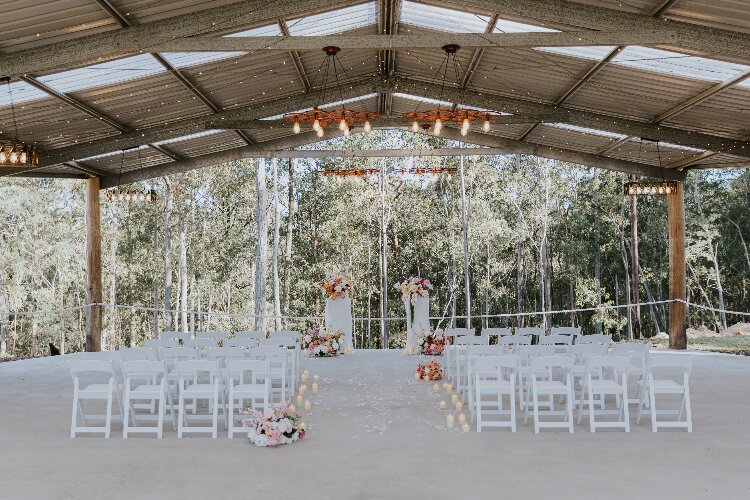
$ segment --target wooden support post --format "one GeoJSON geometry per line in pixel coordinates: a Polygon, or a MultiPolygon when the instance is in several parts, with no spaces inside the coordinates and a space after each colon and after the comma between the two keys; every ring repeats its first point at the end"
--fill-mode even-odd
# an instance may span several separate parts
{"type": "Polygon", "coordinates": [[[94,177],[87,180],[86,213],[86,251],[87,255],[86,340],[86,351],[101,351],[102,313],[101,306],[92,304],[102,303],[102,276],[101,253],[100,204],[100,177],[94,177]]]}
{"type": "MultiPolygon", "coordinates": [[[[669,299],[686,300],[686,274],[685,239],[684,186],[683,182],[677,182],[676,192],[667,196],[669,235],[669,299]]],[[[672,349],[687,349],[686,324],[686,304],[682,302],[670,302],[669,307],[669,344],[672,349]]]]}

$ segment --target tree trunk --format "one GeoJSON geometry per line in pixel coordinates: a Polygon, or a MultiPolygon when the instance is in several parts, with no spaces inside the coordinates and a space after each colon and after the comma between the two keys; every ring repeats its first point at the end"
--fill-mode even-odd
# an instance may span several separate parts
{"type": "MultiPolygon", "coordinates": [[[[152,298],[153,306],[153,319],[154,325],[153,334],[153,338],[158,337],[159,329],[159,286],[157,280],[158,262],[154,257],[153,264],[153,275],[154,279],[153,284],[152,298]]],[[[152,238],[152,247],[153,257],[157,256],[159,247],[158,243],[159,239],[159,234],[158,227],[155,223],[152,238]]]]}
{"type": "MultiPolygon", "coordinates": [[[[110,285],[109,304],[117,304],[116,295],[116,276],[117,272],[116,257],[117,239],[115,230],[115,236],[112,238],[110,250],[110,285]]],[[[117,339],[117,317],[118,309],[115,307],[111,307],[109,317],[109,328],[104,331],[107,332],[102,340],[102,345],[104,350],[108,350],[107,344],[109,343],[112,349],[116,349],[117,339]]]]}
{"type": "Polygon", "coordinates": [[[491,269],[490,262],[490,243],[488,238],[486,245],[486,277],[484,299],[485,305],[484,310],[485,316],[483,324],[485,328],[489,328],[489,320],[490,308],[489,304],[490,300],[491,269]]]}
{"type": "Polygon", "coordinates": [[[291,280],[292,258],[293,227],[295,212],[294,185],[293,181],[294,177],[294,168],[295,164],[294,159],[290,159],[288,173],[288,212],[286,228],[286,240],[284,258],[283,304],[283,310],[285,315],[290,316],[290,292],[291,280]]]}
{"type": "Polygon", "coordinates": [[[274,313],[275,317],[274,322],[276,331],[281,330],[282,326],[281,317],[280,285],[279,280],[278,257],[278,251],[280,235],[280,215],[278,193],[278,173],[277,158],[271,159],[272,165],[273,178],[274,232],[272,254],[272,266],[274,305],[274,313]]]}
{"type": "MultiPolygon", "coordinates": [[[[636,196],[630,196],[630,217],[631,239],[630,245],[632,257],[632,293],[634,306],[632,312],[632,336],[636,339],[640,339],[642,335],[641,330],[640,288],[640,268],[638,238],[638,209],[636,196]]],[[[636,181],[636,176],[632,174],[631,181],[636,181]]]]}
{"type": "Polygon", "coordinates": [[[468,214],[467,212],[466,201],[464,163],[464,156],[460,155],[460,173],[461,217],[463,242],[464,272],[464,286],[466,314],[466,327],[471,329],[471,309],[470,274],[470,267],[468,214]]]}
{"type": "MultiPolygon", "coordinates": [[[[594,241],[595,251],[594,271],[595,277],[595,290],[597,302],[597,307],[601,308],[602,302],[601,277],[601,255],[600,232],[600,219],[599,210],[595,209],[594,212],[594,226],[595,243],[594,241]]],[[[596,314],[597,318],[596,327],[596,334],[602,334],[603,326],[601,319],[602,312],[600,308],[596,314]]]]}
{"type": "Polygon", "coordinates": [[[171,218],[173,206],[173,187],[169,177],[164,177],[165,188],[165,207],[163,237],[163,246],[162,250],[164,261],[164,299],[165,319],[165,329],[169,329],[173,328],[172,300],[172,295],[171,291],[172,285],[171,239],[171,218]]]}
{"type": "Polygon", "coordinates": [[[380,229],[381,251],[381,281],[380,285],[381,289],[381,341],[383,349],[389,349],[389,332],[388,309],[388,299],[387,295],[388,285],[388,250],[387,233],[388,223],[386,206],[387,190],[388,182],[386,176],[386,168],[384,159],[381,164],[380,180],[381,186],[381,225],[380,229]]]}
{"type": "Polygon", "coordinates": [[[525,307],[524,302],[525,267],[525,244],[519,233],[519,238],[517,244],[517,258],[516,295],[517,327],[525,327],[525,316],[522,315],[525,307]]]}
{"type": "Polygon", "coordinates": [[[626,280],[625,281],[625,291],[627,306],[627,322],[628,336],[629,340],[633,340],[634,335],[633,322],[633,318],[634,316],[631,305],[630,271],[630,267],[628,261],[628,257],[625,242],[624,233],[620,231],[620,239],[621,255],[623,263],[626,280]]]}
{"type": "Polygon", "coordinates": [[[188,316],[187,312],[188,298],[187,258],[186,239],[186,231],[185,214],[181,212],[179,218],[178,226],[179,256],[178,274],[179,300],[181,331],[189,332],[188,316]]]}
{"type": "Polygon", "coordinates": [[[268,236],[267,213],[266,176],[266,163],[265,159],[259,159],[256,171],[257,197],[256,211],[257,233],[255,277],[255,329],[265,331],[266,327],[265,315],[266,297],[267,257],[268,236]]]}
{"type": "Polygon", "coordinates": [[[717,288],[721,323],[723,331],[727,329],[727,321],[725,309],[724,294],[718,260],[718,242],[712,247],[712,258],[717,288]]]}

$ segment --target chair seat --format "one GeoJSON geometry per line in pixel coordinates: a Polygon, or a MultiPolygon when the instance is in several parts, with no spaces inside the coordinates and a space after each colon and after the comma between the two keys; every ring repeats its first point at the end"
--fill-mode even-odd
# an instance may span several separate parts
{"type": "Polygon", "coordinates": [[[208,396],[213,395],[214,388],[214,384],[202,384],[194,384],[183,390],[182,393],[185,397],[208,396]]]}
{"type": "Polygon", "coordinates": [[[108,384],[91,384],[83,388],[79,389],[79,397],[83,398],[88,397],[93,397],[100,396],[107,397],[110,392],[110,388],[108,384]]]}
{"type": "Polygon", "coordinates": [[[600,389],[620,388],[622,387],[617,381],[611,380],[606,379],[604,380],[593,380],[591,386],[593,390],[600,389]]]}
{"type": "Polygon", "coordinates": [[[158,398],[161,391],[161,386],[152,384],[144,384],[138,386],[130,391],[131,398],[136,398],[139,396],[152,395],[158,398]]]}
{"type": "Polygon", "coordinates": [[[482,381],[479,385],[480,393],[486,390],[499,389],[504,389],[508,390],[512,387],[509,381],[482,381]]]}
{"type": "Polygon", "coordinates": [[[260,394],[264,394],[267,387],[263,384],[240,384],[233,387],[233,393],[236,395],[240,393],[245,394],[249,393],[260,394]]]}
{"type": "Polygon", "coordinates": [[[554,389],[563,390],[567,387],[563,382],[557,381],[542,381],[536,381],[536,387],[541,390],[547,390],[554,389]]]}

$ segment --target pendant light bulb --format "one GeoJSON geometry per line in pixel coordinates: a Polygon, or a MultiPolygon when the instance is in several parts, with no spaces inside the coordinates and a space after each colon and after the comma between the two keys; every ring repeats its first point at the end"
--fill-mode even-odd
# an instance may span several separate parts
{"type": "MultiPolygon", "coordinates": [[[[313,123],[313,128],[316,132],[320,132],[322,129],[319,119],[316,118],[313,123]]],[[[320,137],[320,134],[319,135],[320,137]]]]}
{"type": "Polygon", "coordinates": [[[322,137],[324,136],[324,132],[323,128],[320,128],[320,126],[317,130],[317,135],[318,137],[322,137]]]}
{"type": "Polygon", "coordinates": [[[485,132],[489,132],[490,130],[490,121],[487,119],[485,119],[482,129],[485,132]]]}
{"type": "Polygon", "coordinates": [[[461,131],[462,135],[466,136],[468,132],[470,127],[470,123],[468,119],[469,118],[464,118],[462,123],[462,127],[461,131]]]}
{"type": "Polygon", "coordinates": [[[437,118],[434,125],[434,135],[440,135],[440,134],[442,127],[442,120],[439,118],[437,118]]]}
{"type": "Polygon", "coordinates": [[[294,121],[293,126],[293,130],[295,134],[299,134],[300,132],[300,125],[298,121],[294,121]]]}
{"type": "Polygon", "coordinates": [[[412,124],[411,130],[413,131],[411,132],[418,132],[419,130],[419,125],[417,120],[415,119],[412,124]]]}
{"type": "Polygon", "coordinates": [[[15,164],[17,162],[18,158],[18,154],[14,151],[13,150],[10,154],[10,162],[15,164]]]}
{"type": "Polygon", "coordinates": [[[0,151],[0,163],[4,163],[7,159],[7,155],[6,155],[5,151],[0,151]]]}
{"type": "Polygon", "coordinates": [[[20,161],[23,165],[24,164],[27,162],[27,153],[24,151],[23,151],[20,156],[20,161]]]}
{"type": "Polygon", "coordinates": [[[343,131],[348,127],[346,120],[343,118],[342,117],[339,123],[339,128],[342,132],[343,131]]]}
{"type": "Polygon", "coordinates": [[[348,126],[343,130],[343,132],[345,137],[347,137],[347,138],[351,136],[351,132],[348,126]]]}
{"type": "Polygon", "coordinates": [[[368,133],[371,132],[371,126],[370,121],[366,119],[364,125],[364,131],[368,133]]]}

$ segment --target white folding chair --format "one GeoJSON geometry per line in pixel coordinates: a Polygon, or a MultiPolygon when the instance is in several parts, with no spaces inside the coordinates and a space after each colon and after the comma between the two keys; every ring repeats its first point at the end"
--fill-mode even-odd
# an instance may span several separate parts
{"type": "Polygon", "coordinates": [[[512,432],[516,432],[516,417],[515,388],[516,370],[517,362],[514,356],[482,356],[473,359],[474,379],[473,385],[475,393],[473,399],[475,403],[471,413],[476,414],[477,432],[481,432],[484,427],[510,427],[512,432]],[[485,420],[485,415],[509,416],[509,420],[485,420]],[[506,394],[509,399],[509,410],[503,410],[503,398],[506,394]],[[482,396],[492,397],[489,401],[482,396]]]}
{"type": "Polygon", "coordinates": [[[692,356],[680,355],[651,356],[647,370],[646,385],[639,406],[636,423],[640,424],[641,415],[645,412],[651,413],[652,432],[657,432],[658,428],[685,428],[688,432],[692,432],[692,418],[689,387],[689,379],[692,367],[692,356]],[[681,401],[679,409],[670,409],[656,410],[656,394],[672,394],[681,396],[681,401]],[[656,415],[667,415],[674,416],[675,420],[658,420],[656,415]],[[648,398],[648,410],[647,408],[646,398],[648,398]]]}
{"type": "Polygon", "coordinates": [[[116,387],[114,366],[112,360],[73,359],[69,363],[70,370],[74,385],[71,426],[70,433],[71,438],[75,438],[77,433],[103,433],[105,438],[109,438],[111,433],[112,413],[112,404],[115,399],[117,403],[122,416],[123,410],[119,392],[116,387]],[[106,411],[105,415],[87,413],[83,401],[106,401],[106,411]],[[100,421],[104,420],[104,426],[91,426],[89,421],[100,421]],[[78,426],[77,417],[80,416],[82,425],[78,426]]]}
{"type": "Polygon", "coordinates": [[[218,347],[219,343],[218,339],[210,338],[197,338],[193,339],[188,339],[182,342],[185,348],[208,349],[218,347]]]}
{"type": "Polygon", "coordinates": [[[146,339],[144,342],[144,347],[151,348],[159,349],[166,348],[175,348],[180,347],[180,340],[172,338],[161,338],[159,339],[146,339]]]}
{"type": "Polygon", "coordinates": [[[247,349],[240,347],[234,347],[227,346],[223,347],[215,347],[208,350],[206,359],[218,361],[221,369],[225,369],[229,361],[242,360],[246,358],[248,353],[247,349]]]}
{"type": "Polygon", "coordinates": [[[556,346],[555,352],[563,354],[567,353],[573,341],[573,336],[568,335],[550,334],[552,335],[543,336],[539,338],[539,345],[549,345],[556,346]]]}
{"type": "MultiPolygon", "coordinates": [[[[134,360],[123,362],[123,371],[125,376],[124,395],[124,405],[127,411],[123,420],[123,438],[127,439],[129,433],[155,433],[160,440],[163,435],[163,425],[167,404],[167,372],[163,362],[152,360],[134,360]],[[157,422],[156,426],[138,426],[138,420],[152,420],[155,415],[149,414],[143,415],[138,413],[135,404],[139,400],[142,406],[147,401],[146,407],[156,407],[158,411],[156,418],[157,422]]],[[[172,411],[172,426],[174,430],[176,426],[173,408],[172,411]]]]}
{"type": "Polygon", "coordinates": [[[464,356],[463,365],[466,370],[467,387],[465,393],[459,393],[461,397],[462,401],[467,400],[471,416],[471,421],[474,422],[474,362],[476,358],[490,356],[500,356],[504,352],[496,345],[467,345],[460,354],[464,356]]]}
{"type": "Polygon", "coordinates": [[[278,335],[272,335],[261,344],[263,346],[270,346],[286,348],[288,352],[287,365],[288,370],[287,379],[290,384],[290,389],[293,394],[296,390],[297,382],[299,379],[299,367],[301,360],[301,350],[298,332],[285,332],[274,332],[278,335]]]}
{"type": "Polygon", "coordinates": [[[208,331],[204,332],[196,332],[195,337],[197,339],[212,339],[218,342],[222,341],[228,338],[228,333],[219,331],[208,331]]]}
{"type": "MultiPolygon", "coordinates": [[[[120,362],[122,378],[124,387],[125,376],[124,369],[124,363],[130,361],[138,361],[142,360],[147,361],[159,361],[158,351],[154,348],[142,347],[133,347],[131,348],[122,348],[117,351],[120,357],[120,362]]],[[[136,409],[149,408],[152,413],[155,409],[154,405],[150,404],[146,405],[140,404],[135,404],[136,409]]]]}
{"type": "Polygon", "coordinates": [[[509,348],[513,348],[519,345],[529,345],[532,343],[533,337],[529,335],[530,336],[518,335],[514,335],[512,336],[508,336],[500,337],[498,343],[502,346],[506,346],[509,348]]]}
{"type": "Polygon", "coordinates": [[[177,331],[164,331],[159,334],[159,339],[170,339],[182,341],[191,338],[191,334],[189,332],[177,331]]]}
{"type": "MultiPolygon", "coordinates": [[[[577,344],[570,346],[569,354],[575,362],[570,371],[574,387],[574,394],[576,397],[575,408],[579,408],[583,403],[583,392],[584,380],[586,373],[586,360],[591,356],[602,356],[606,355],[608,351],[608,346],[601,344],[594,343],[590,344],[577,344]],[[580,391],[575,392],[575,387],[580,387],[580,391]]],[[[603,405],[602,401],[599,405],[603,405]]]]}
{"type": "Polygon", "coordinates": [[[591,334],[589,335],[583,335],[577,338],[577,343],[584,344],[596,343],[603,344],[609,346],[612,338],[611,335],[603,334],[591,334]]]}
{"type": "Polygon", "coordinates": [[[533,413],[535,433],[539,433],[541,428],[567,428],[570,433],[574,433],[573,412],[573,389],[571,376],[569,371],[573,364],[572,358],[564,356],[544,356],[531,359],[530,371],[531,387],[531,404],[526,406],[526,411],[524,417],[524,425],[528,424],[529,406],[533,407],[533,413]],[[565,396],[565,410],[559,411],[552,409],[545,411],[540,410],[539,400],[540,396],[549,396],[550,403],[554,406],[554,396],[565,396]],[[540,415],[564,415],[563,421],[540,421],[540,415]],[[562,371],[562,380],[555,380],[553,375],[555,371],[562,371]]]}
{"type": "Polygon", "coordinates": [[[581,327],[561,327],[557,326],[555,327],[551,327],[550,331],[550,335],[568,335],[572,337],[574,342],[576,337],[581,336],[581,327]]]}
{"type": "Polygon", "coordinates": [[[493,327],[491,328],[483,328],[481,331],[481,336],[490,339],[493,337],[497,337],[498,338],[506,336],[512,336],[512,328],[507,328],[493,327]]]}
{"type": "Polygon", "coordinates": [[[645,375],[648,364],[650,348],[648,344],[632,342],[624,342],[622,343],[616,343],[612,345],[612,354],[629,356],[631,361],[628,373],[629,379],[635,377],[637,390],[634,398],[629,396],[628,401],[629,404],[637,404],[640,402],[642,393],[645,387],[645,375]]]}
{"type": "Polygon", "coordinates": [[[263,340],[266,338],[266,334],[262,331],[255,330],[253,331],[239,331],[234,333],[233,338],[236,339],[254,339],[263,340]]]}
{"type": "Polygon", "coordinates": [[[475,336],[473,333],[468,335],[456,335],[453,346],[451,360],[453,364],[454,379],[457,390],[464,398],[468,385],[468,378],[465,351],[467,346],[478,345],[488,345],[488,337],[475,336]]]}
{"type": "Polygon", "coordinates": [[[228,426],[225,400],[221,388],[221,379],[219,367],[217,361],[203,360],[178,361],[176,369],[179,376],[178,430],[178,437],[182,438],[184,432],[211,433],[213,439],[218,436],[218,415],[221,407],[225,421],[225,426],[228,426]],[[198,400],[207,400],[209,415],[198,415],[198,400]],[[209,416],[211,420],[211,426],[188,425],[190,420],[205,420],[209,416]],[[186,404],[186,400],[192,400],[194,411],[188,415],[186,404]]]}
{"type": "Polygon", "coordinates": [[[253,348],[258,347],[260,340],[256,338],[238,338],[234,337],[236,338],[226,339],[223,343],[224,347],[232,347],[253,348]]]}
{"type": "Polygon", "coordinates": [[[271,405],[275,407],[285,402],[287,398],[287,391],[290,381],[287,380],[288,366],[289,362],[288,357],[289,350],[285,347],[263,346],[251,350],[250,357],[253,359],[270,361],[271,375],[271,405]]]}
{"type": "Polygon", "coordinates": [[[269,332],[269,338],[277,338],[279,337],[288,338],[299,340],[301,334],[299,331],[287,330],[281,330],[277,331],[273,331],[269,332]]]}
{"type": "MultiPolygon", "coordinates": [[[[630,363],[629,357],[623,356],[589,356],[586,360],[586,372],[582,392],[582,401],[588,401],[588,413],[591,432],[595,432],[597,427],[602,428],[623,428],[626,432],[630,432],[629,414],[627,401],[628,397],[627,382],[627,374],[630,363]],[[615,395],[617,410],[606,410],[606,399],[607,395],[615,395]],[[596,415],[618,415],[618,421],[596,421],[596,415]],[[601,409],[597,411],[594,404],[596,395],[601,398],[601,409]]],[[[582,403],[579,410],[577,424],[581,423],[582,416],[586,411],[582,403]]]]}
{"type": "Polygon", "coordinates": [[[540,327],[516,327],[514,333],[515,336],[526,336],[537,337],[538,340],[545,335],[544,329],[540,327]]]}
{"type": "MultiPolygon", "coordinates": [[[[517,361],[516,379],[517,381],[519,406],[521,410],[525,410],[528,403],[528,395],[530,394],[531,386],[530,367],[532,358],[543,356],[552,356],[556,353],[553,345],[533,345],[529,344],[516,344],[514,351],[517,361]]],[[[551,403],[549,405],[551,409],[551,403]]]]}
{"type": "MultiPolygon", "coordinates": [[[[232,439],[235,432],[248,433],[241,425],[235,425],[235,410],[241,411],[246,408],[245,402],[249,400],[249,408],[257,409],[261,408],[264,412],[271,406],[271,365],[269,360],[233,360],[227,362],[227,383],[229,395],[227,403],[229,416],[228,421],[228,438],[232,439]]],[[[239,419],[242,420],[242,414],[238,414],[239,419]]]]}

